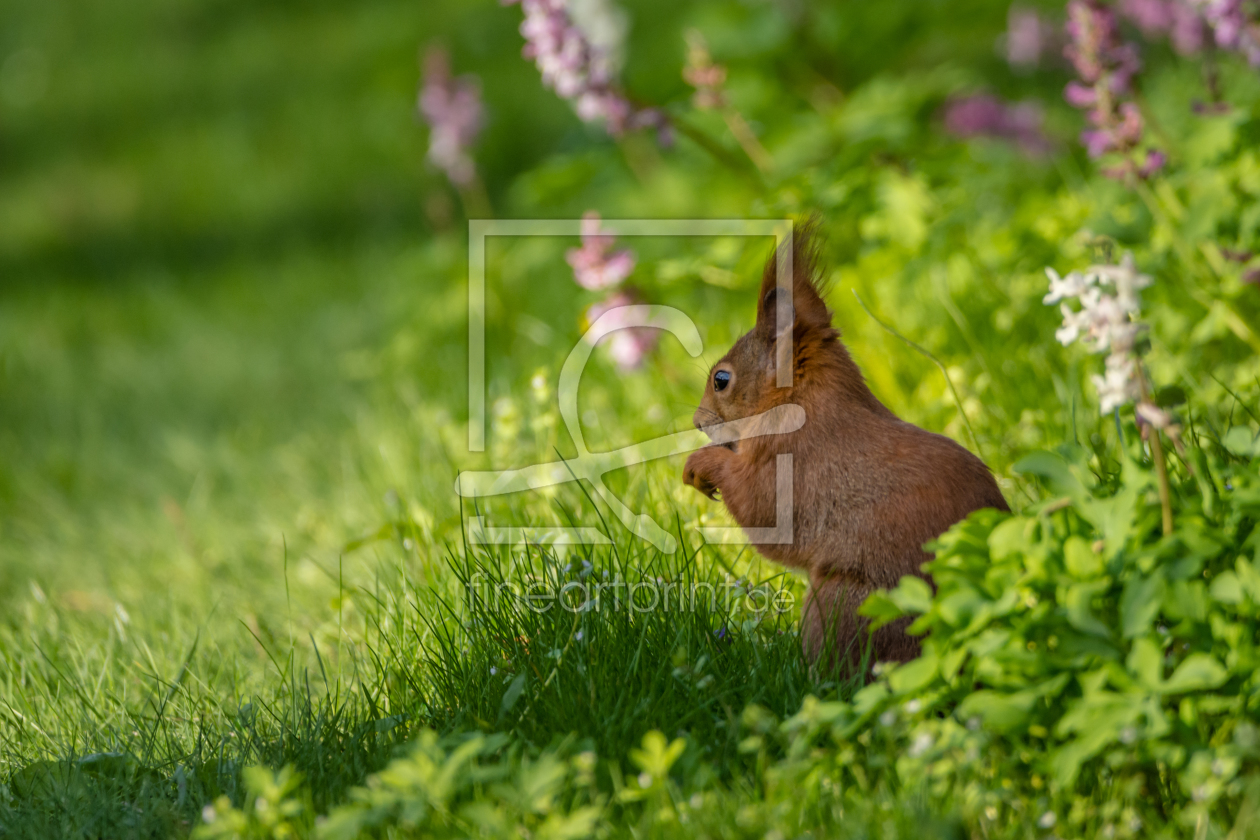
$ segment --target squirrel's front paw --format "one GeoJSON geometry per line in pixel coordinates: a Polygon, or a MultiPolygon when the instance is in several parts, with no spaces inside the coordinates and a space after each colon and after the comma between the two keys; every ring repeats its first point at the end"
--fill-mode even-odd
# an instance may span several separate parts
{"type": "Polygon", "coordinates": [[[710,499],[716,499],[719,489],[713,477],[713,466],[710,462],[712,457],[712,449],[706,448],[693,453],[688,459],[684,468],[684,483],[693,487],[710,499]]]}

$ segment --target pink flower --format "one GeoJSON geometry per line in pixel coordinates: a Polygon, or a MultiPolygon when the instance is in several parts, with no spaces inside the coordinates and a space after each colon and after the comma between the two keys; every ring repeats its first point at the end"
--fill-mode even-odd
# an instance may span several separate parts
{"type": "MultiPolygon", "coordinates": [[[[1115,17],[1111,9],[1095,0],[1072,0],[1068,4],[1068,21],[1066,27],[1070,40],[1065,52],[1078,73],[1079,81],[1069,82],[1064,91],[1065,99],[1076,108],[1088,109],[1087,118],[1092,127],[1082,132],[1080,138],[1090,156],[1096,159],[1111,152],[1122,156],[1121,165],[1104,168],[1103,175],[1122,180],[1134,177],[1147,178],[1164,164],[1163,154],[1148,149],[1144,155],[1141,151],[1144,123],[1138,106],[1128,98],[1133,77],[1141,67],[1136,46],[1120,40],[1115,17]]],[[[1153,27],[1171,27],[1177,14],[1168,4],[1176,0],[1126,0],[1121,8],[1145,25],[1153,27]]]]}
{"type": "Polygon", "coordinates": [[[1072,63],[1081,79],[1089,85],[1105,82],[1114,94],[1127,94],[1130,79],[1141,68],[1135,45],[1120,41],[1114,15],[1109,8],[1091,0],[1072,0],[1068,4],[1068,21],[1065,27],[1070,39],[1063,53],[1072,63]]]}
{"type": "Polygon", "coordinates": [[[658,329],[635,326],[629,326],[622,313],[625,308],[642,302],[633,289],[617,292],[605,300],[590,307],[585,314],[587,322],[592,324],[607,314],[611,321],[606,323],[612,331],[608,345],[610,354],[619,369],[626,371],[637,369],[658,342],[658,329]]]}
{"type": "Polygon", "coordinates": [[[501,0],[504,5],[520,4],[525,15],[520,31],[526,42],[522,50],[523,57],[534,60],[544,84],[562,98],[573,103],[577,114],[584,122],[602,122],[610,135],[618,136],[632,129],[655,128],[663,145],[668,143],[668,123],[663,113],[651,108],[636,108],[617,87],[612,57],[607,50],[596,45],[573,20],[566,0],[501,0]]]}
{"type": "Polygon", "coordinates": [[[1039,155],[1049,151],[1050,144],[1042,131],[1043,116],[1039,106],[1032,102],[1009,104],[993,96],[981,94],[953,99],[945,107],[944,118],[946,130],[959,137],[989,136],[1013,140],[1028,154],[1039,155]]]}
{"type": "Polygon", "coordinates": [[[1134,23],[1148,39],[1167,35],[1178,52],[1184,55],[1194,54],[1202,49],[1204,41],[1204,21],[1190,0],[1123,0],[1117,5],[1120,14],[1134,23]]]}
{"type": "Polygon", "coordinates": [[[1147,158],[1137,172],[1143,178],[1149,178],[1163,168],[1168,161],[1168,157],[1162,152],[1157,149],[1153,149],[1147,152],[1147,158]]]}
{"type": "Polygon", "coordinates": [[[1195,8],[1183,0],[1182,2],[1175,2],[1173,6],[1173,21],[1170,33],[1170,39],[1175,50],[1182,55],[1193,55],[1202,50],[1206,40],[1204,20],[1195,8]]]}
{"type": "Polygon", "coordinates": [[[475,165],[468,151],[483,127],[483,112],[480,95],[480,83],[475,76],[468,75],[452,78],[447,53],[438,46],[428,49],[424,61],[424,79],[418,98],[418,110],[430,129],[429,160],[446,174],[451,182],[459,186],[467,186],[475,177],[475,165]]]}
{"type": "Polygon", "coordinates": [[[1192,0],[1202,11],[1203,15],[1212,31],[1216,44],[1220,47],[1241,52],[1251,65],[1260,67],[1260,23],[1248,10],[1242,0],[1192,0]]]}
{"type": "Polygon", "coordinates": [[[569,249],[565,258],[573,269],[576,282],[585,289],[595,290],[617,285],[627,278],[635,266],[635,256],[628,249],[609,254],[615,240],[613,236],[600,233],[600,215],[595,211],[588,211],[583,217],[581,228],[582,247],[569,249]]]}
{"type": "Polygon", "coordinates": [[[1139,402],[1134,410],[1140,420],[1153,427],[1160,430],[1167,430],[1176,427],[1170,413],[1149,402],[1139,402]]]}
{"type": "Polygon", "coordinates": [[[1013,3],[1009,9],[1007,30],[1001,42],[1008,63],[1014,67],[1035,67],[1039,65],[1043,56],[1052,53],[1061,42],[1057,28],[1050,22],[1042,18],[1036,11],[1013,3]]]}
{"type": "Polygon", "coordinates": [[[1065,88],[1064,98],[1072,107],[1081,108],[1092,107],[1097,101],[1097,92],[1091,87],[1072,80],[1065,88]]]}
{"type": "Polygon", "coordinates": [[[693,104],[700,110],[720,109],[726,105],[725,86],[727,71],[724,66],[714,63],[703,38],[697,30],[687,32],[688,49],[687,61],[682,74],[687,84],[694,88],[693,104]]]}
{"type": "Polygon", "coordinates": [[[1112,140],[1110,134],[1104,131],[1094,130],[1084,130],[1079,137],[1086,149],[1088,154],[1091,158],[1099,158],[1112,148],[1112,140]]]}
{"type": "Polygon", "coordinates": [[[1174,7],[1178,4],[1173,0],[1122,0],[1118,5],[1120,13],[1135,23],[1145,36],[1165,34],[1174,24],[1174,7]]]}

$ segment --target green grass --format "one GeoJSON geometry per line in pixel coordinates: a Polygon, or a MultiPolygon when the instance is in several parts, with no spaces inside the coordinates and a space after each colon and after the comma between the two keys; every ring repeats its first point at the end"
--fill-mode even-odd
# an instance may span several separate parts
{"type": "MultiPolygon", "coordinates": [[[[498,130],[504,163],[519,168],[545,147],[549,124],[567,121],[566,111],[519,69],[512,18],[489,4],[466,14],[451,7],[443,26],[412,4],[374,3],[356,10],[128,5],[120,17],[76,4],[10,5],[11,51],[33,44],[50,68],[41,98],[6,102],[0,350],[0,729],[5,836],[180,834],[218,792],[237,793],[242,765],[296,763],[318,787],[321,808],[384,762],[417,725],[470,726],[490,716],[503,690],[480,669],[434,677],[427,667],[445,661],[433,626],[463,632],[430,590],[444,591],[462,527],[450,489],[464,392],[463,303],[457,242],[432,240],[424,202],[438,182],[423,166],[424,138],[412,114],[418,44],[460,19],[468,50],[498,49],[502,87],[531,90],[531,134],[498,130]],[[345,545],[401,518],[419,544],[390,539],[343,552],[345,545]]],[[[598,634],[637,645],[643,678],[635,694],[572,694],[567,671],[555,681],[554,706],[528,733],[542,743],[567,720],[617,753],[654,726],[728,728],[747,702],[775,691],[786,711],[810,685],[791,639],[753,646],[774,683],[750,681],[734,654],[714,659],[721,689],[698,707],[672,674],[672,657],[722,625],[707,612],[684,625],[631,623],[598,634]]],[[[577,312],[562,276],[536,309],[577,312]]],[[[624,649],[597,655],[600,681],[623,676],[624,649]]],[[[552,518],[553,501],[539,500],[510,509],[521,520],[552,518]]],[[[550,363],[556,351],[535,346],[529,365],[550,363]]],[[[655,487],[673,485],[673,467],[655,471],[655,487]]],[[[498,387],[520,375],[497,366],[493,361],[498,387]]]]}
{"type": "MultiPolygon", "coordinates": [[[[961,144],[941,135],[936,115],[946,95],[982,86],[1056,102],[1063,78],[1012,74],[991,50],[1005,23],[1006,3],[807,4],[799,19],[771,4],[635,2],[627,81],[637,95],[671,106],[735,153],[720,119],[687,111],[679,73],[683,29],[700,25],[731,72],[731,94],[783,168],[764,185],[749,182],[685,139],[664,153],[639,135],[615,143],[581,126],[519,57],[518,10],[489,1],[332,4],[0,2],[0,342],[0,837],[185,836],[219,795],[248,806],[243,767],[297,768],[312,815],[328,813],[426,728],[456,743],[470,731],[511,733],[510,761],[592,752],[600,758],[591,789],[619,814],[614,832],[636,832],[632,806],[616,799],[648,731],[682,739],[678,789],[710,797],[696,821],[726,833],[790,771],[751,746],[749,708],[791,719],[808,696],[847,700],[858,685],[806,667],[795,628],[797,613],[761,617],[702,600],[695,610],[535,610],[520,601],[470,598],[468,581],[612,581],[765,585],[800,602],[804,581],[738,547],[702,546],[694,526],[726,521],[723,511],[680,484],[681,457],[610,474],[620,498],[678,536],[679,551],[663,555],[631,537],[577,485],[461,503],[451,490],[459,469],[519,466],[574,452],[554,403],[555,378],[594,296],[574,287],[560,240],[492,241],[488,256],[488,452],[467,452],[466,250],[458,199],[423,161],[427,139],[413,112],[419,46],[437,38],[451,44],[457,69],[481,74],[492,119],[476,156],[499,217],[572,218],[595,206],[608,218],[779,217],[822,211],[837,323],[879,397],[905,418],[950,435],[984,456],[1017,509],[1044,497],[1010,468],[1026,452],[1076,441],[1095,453],[1094,469],[1114,475],[1120,424],[1097,415],[1087,377],[1102,364],[1052,342],[1058,314],[1041,304],[1044,265],[1085,265],[1100,235],[1135,249],[1160,279],[1149,292],[1153,378],[1215,406],[1198,420],[1228,427],[1226,385],[1246,406],[1253,393],[1256,306],[1234,265],[1184,257],[1177,237],[1251,247],[1257,219],[1241,210],[1254,195],[1255,78],[1226,63],[1223,83],[1241,104],[1238,118],[1185,118],[1202,85],[1198,69],[1151,48],[1151,92],[1178,166],[1156,206],[1089,174],[1091,164],[1068,149],[1080,116],[1051,103],[1047,122],[1063,146],[1050,160],[1030,161],[1002,143],[961,144]],[[466,521],[475,512],[497,525],[600,525],[609,546],[514,549],[469,545],[466,521]],[[850,290],[881,320],[932,352],[949,375],[872,319],[850,290]],[[20,79],[5,61],[19,53],[39,71],[20,79]],[[1182,207],[1172,222],[1151,209],[1182,207]]],[[[694,361],[670,338],[640,372],[623,375],[598,353],[583,378],[580,406],[588,446],[598,451],[687,427],[708,367],[749,324],[765,241],[637,239],[639,288],[695,316],[706,350],[694,361]]],[[[855,836],[950,835],[955,825],[931,815],[969,805],[965,791],[932,798],[880,787],[848,801],[855,836]]],[[[843,806],[818,803],[818,825],[844,825],[843,806]]],[[[755,814],[739,831],[765,834],[755,814]]]]}

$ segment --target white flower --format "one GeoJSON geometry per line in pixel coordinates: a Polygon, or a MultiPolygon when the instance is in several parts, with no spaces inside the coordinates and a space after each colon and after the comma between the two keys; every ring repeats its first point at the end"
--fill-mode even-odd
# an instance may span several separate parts
{"type": "Polygon", "coordinates": [[[1060,305],[1063,321],[1062,327],[1056,331],[1056,338],[1062,345],[1066,346],[1077,340],[1083,330],[1087,331],[1089,326],[1088,314],[1084,311],[1078,312],[1073,311],[1065,302],[1060,305]]]}
{"type": "Polygon", "coordinates": [[[1151,285],[1152,277],[1137,273],[1131,252],[1125,252],[1119,266],[1101,266],[1099,276],[1113,284],[1117,291],[1118,300],[1127,312],[1137,316],[1140,306],[1138,291],[1151,285]]]}
{"type": "Polygon", "coordinates": [[[1077,297],[1088,288],[1093,279],[1078,272],[1070,272],[1065,278],[1060,276],[1052,267],[1046,267],[1045,272],[1050,281],[1050,291],[1043,299],[1044,304],[1052,304],[1068,298],[1077,297]]]}
{"type": "Polygon", "coordinates": [[[1093,375],[1091,378],[1099,395],[1101,411],[1106,414],[1138,398],[1140,391],[1136,378],[1136,364],[1131,356],[1113,353],[1107,357],[1104,376],[1093,375]]]}
{"type": "Polygon", "coordinates": [[[934,739],[932,735],[925,732],[921,732],[915,738],[909,750],[909,757],[916,758],[930,750],[934,743],[934,739]]]}
{"type": "Polygon", "coordinates": [[[1047,811],[1038,819],[1038,824],[1041,828],[1048,829],[1053,828],[1057,821],[1056,815],[1051,811],[1047,811]]]}
{"type": "Polygon", "coordinates": [[[1135,411],[1142,420],[1154,428],[1161,430],[1169,429],[1173,425],[1171,415],[1166,411],[1148,402],[1140,402],[1136,407],[1135,411]]]}
{"type": "Polygon", "coordinates": [[[1107,413],[1140,398],[1139,372],[1132,352],[1143,326],[1137,319],[1140,312],[1140,290],[1150,285],[1151,277],[1138,273],[1131,253],[1126,252],[1118,265],[1098,265],[1062,277],[1052,268],[1045,269],[1051,288],[1043,300],[1047,304],[1059,303],[1063,321],[1056,333],[1056,339],[1065,346],[1080,339],[1093,353],[1109,352],[1104,375],[1091,377],[1099,396],[1102,412],[1107,413]],[[1081,307],[1075,310],[1066,302],[1073,297],[1081,307]],[[1114,295],[1103,288],[1114,289],[1114,295]]]}

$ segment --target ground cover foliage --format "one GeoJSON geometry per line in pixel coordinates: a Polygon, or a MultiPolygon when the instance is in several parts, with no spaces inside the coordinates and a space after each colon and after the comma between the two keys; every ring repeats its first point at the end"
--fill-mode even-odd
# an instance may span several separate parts
{"type": "MultiPolygon", "coordinates": [[[[674,143],[582,122],[521,56],[518,6],[378,1],[347,8],[221,3],[4,4],[0,262],[0,837],[708,836],[713,837],[1248,837],[1260,831],[1257,611],[1260,600],[1260,336],[1260,76],[1240,46],[1204,39],[1192,55],[1134,16],[1118,16],[1117,44],[1137,50],[1102,62],[1143,119],[1092,159],[1077,137],[1091,117],[1063,100],[1066,83],[1094,83],[1062,57],[1064,4],[1011,9],[1007,2],[629,2],[621,88],[674,123],[674,143]],[[575,453],[556,406],[556,376],[599,293],[575,285],[562,237],[493,241],[487,256],[488,452],[467,453],[465,216],[482,200],[501,218],[800,218],[819,214],[836,322],[878,396],[902,417],[960,440],[993,467],[1014,514],[978,513],[936,543],[935,592],[911,579],[866,604],[877,622],[910,613],[926,637],[922,659],[857,681],[809,668],[795,633],[803,582],[738,547],[704,545],[694,526],[726,523],[722,510],[680,484],[681,458],[634,466],[607,478],[630,509],[652,515],[680,544],[668,554],[632,537],[579,484],[461,503],[451,490],[457,469],[519,466],[575,453]],[[1133,409],[1099,410],[1103,356],[1060,343],[1046,274],[1120,262],[1126,252],[1145,276],[1134,347],[1154,405],[1179,428],[1158,435],[1133,409]],[[454,187],[425,158],[430,132],[414,118],[418,45],[443,42],[455,72],[479,75],[488,122],[470,152],[485,194],[454,187]],[[500,586],[609,581],[727,591],[687,609],[535,609],[500,586]],[[511,525],[601,527],[607,546],[482,547],[468,542],[471,516],[511,525]],[[693,28],[725,71],[723,108],[700,108],[683,76],[693,28]],[[1035,11],[1048,23],[1036,61],[1009,62],[1016,19],[1035,11]],[[1001,119],[962,121],[955,108],[978,97],[1001,119]],[[1043,122],[1012,120],[1015,102],[1037,103],[1043,122]],[[752,609],[782,595],[790,610],[752,609]]],[[[750,323],[766,243],[724,238],[635,238],[634,294],[688,312],[705,340],[700,360],[663,338],[631,373],[598,352],[581,382],[582,433],[595,451],[685,428],[710,364],[750,323]]]]}

